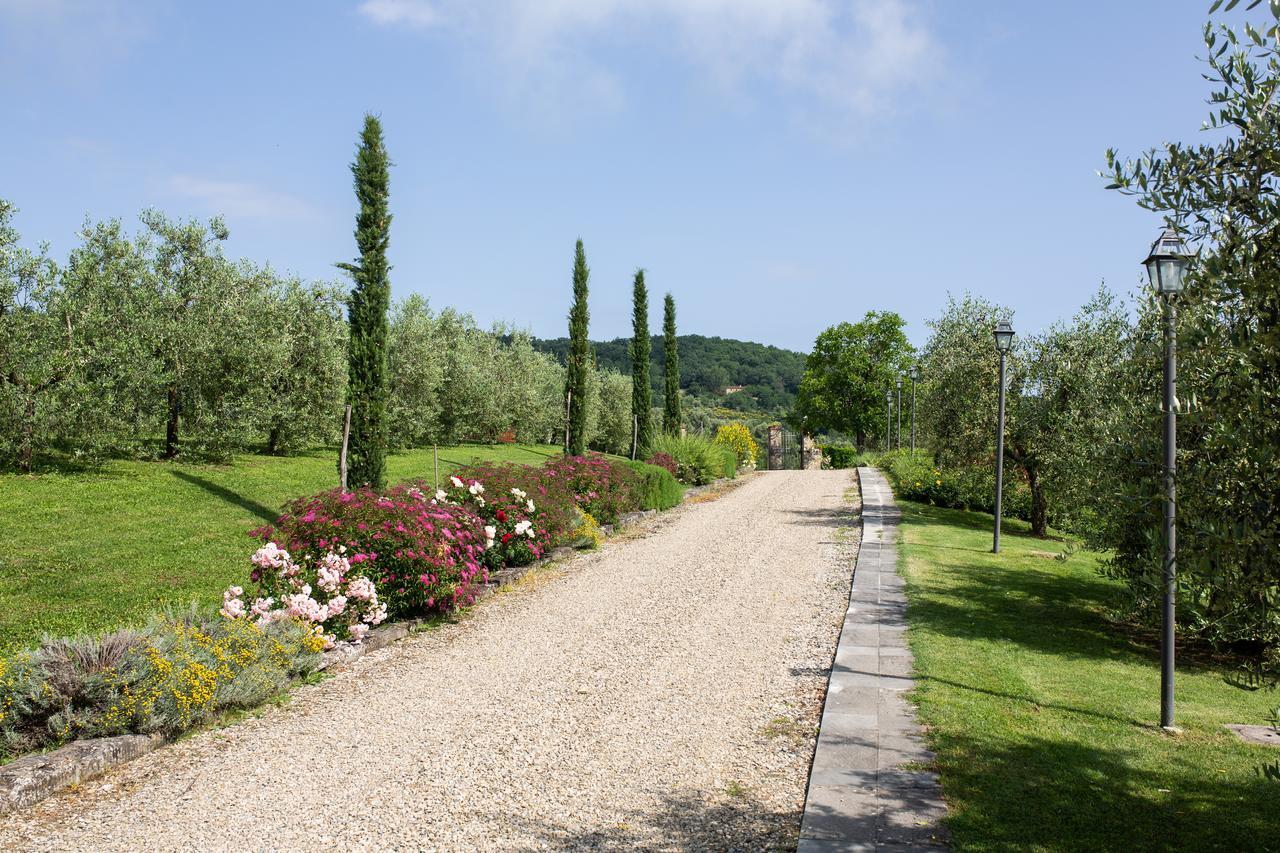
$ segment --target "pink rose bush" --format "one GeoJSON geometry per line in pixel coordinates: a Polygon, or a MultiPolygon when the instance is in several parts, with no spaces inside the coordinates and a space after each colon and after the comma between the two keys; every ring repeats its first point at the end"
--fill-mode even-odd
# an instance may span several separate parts
{"type": "Polygon", "coordinates": [[[374,583],[367,577],[353,573],[350,561],[345,557],[345,546],[339,545],[337,551],[329,551],[313,562],[309,554],[296,563],[289,552],[272,541],[259,548],[249,560],[254,567],[252,575],[258,584],[258,595],[246,609],[243,587],[234,584],[224,592],[221,615],[228,619],[249,618],[260,626],[283,619],[295,618],[309,624],[327,649],[342,639],[359,643],[371,628],[383,622],[388,616],[386,605],[380,602],[374,583]]]}

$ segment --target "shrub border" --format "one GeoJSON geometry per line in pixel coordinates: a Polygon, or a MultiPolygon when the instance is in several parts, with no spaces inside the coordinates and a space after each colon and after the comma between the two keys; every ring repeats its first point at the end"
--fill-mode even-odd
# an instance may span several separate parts
{"type": "MultiPolygon", "coordinates": [[[[151,752],[177,739],[160,734],[143,735],[137,734],[77,740],[52,751],[24,756],[0,767],[0,816],[34,805],[62,789],[98,778],[110,770],[151,752]]],[[[316,671],[339,670],[369,653],[384,648],[410,635],[425,620],[413,619],[380,626],[370,631],[360,645],[340,647],[324,652],[316,671]]],[[[528,566],[502,569],[491,573],[489,581],[477,595],[476,602],[489,597],[499,588],[513,583],[529,572],[556,561],[566,559],[578,553],[577,549],[562,545],[528,566]]],[[[601,526],[601,532],[607,537],[656,516],[658,510],[643,510],[622,515],[616,524],[601,526]]],[[[722,478],[705,485],[686,489],[681,500],[682,505],[690,497],[718,489],[727,484],[739,485],[749,478],[740,477],[735,480],[722,478]]]]}

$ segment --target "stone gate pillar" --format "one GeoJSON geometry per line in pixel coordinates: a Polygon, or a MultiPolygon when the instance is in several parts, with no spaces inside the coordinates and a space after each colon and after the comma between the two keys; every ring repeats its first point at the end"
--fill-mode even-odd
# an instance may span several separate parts
{"type": "Polygon", "coordinates": [[[821,449],[814,440],[812,436],[808,434],[803,434],[801,440],[801,468],[804,470],[817,470],[821,469],[822,457],[821,449]]]}
{"type": "Polygon", "coordinates": [[[782,424],[772,424],[768,426],[767,470],[780,470],[783,466],[782,431],[782,424]]]}

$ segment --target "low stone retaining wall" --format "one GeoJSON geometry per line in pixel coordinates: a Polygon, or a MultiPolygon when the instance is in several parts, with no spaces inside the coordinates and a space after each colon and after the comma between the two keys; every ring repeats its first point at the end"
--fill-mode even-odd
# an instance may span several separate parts
{"type": "MultiPolygon", "coordinates": [[[[82,783],[103,775],[109,770],[152,751],[169,741],[164,735],[128,735],[75,741],[48,753],[28,755],[0,767],[0,814],[31,806],[66,787],[82,783]]],[[[422,624],[424,620],[406,620],[373,628],[360,645],[342,645],[324,653],[317,671],[336,669],[346,666],[368,653],[384,648],[406,637],[422,624]]],[[[477,600],[490,596],[499,588],[514,582],[527,573],[552,562],[565,559],[578,552],[573,547],[557,547],[544,558],[528,566],[507,568],[490,574],[489,581],[479,593],[477,600]]],[[[657,515],[654,509],[622,515],[616,524],[602,526],[602,531],[607,537],[657,515]]],[[[712,490],[732,481],[723,478],[711,484],[686,490],[684,499],[712,490]]]]}

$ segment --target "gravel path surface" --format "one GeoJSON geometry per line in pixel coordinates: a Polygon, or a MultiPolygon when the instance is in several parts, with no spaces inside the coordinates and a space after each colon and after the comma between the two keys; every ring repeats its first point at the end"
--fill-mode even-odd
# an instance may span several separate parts
{"type": "Polygon", "coordinates": [[[453,623],[367,656],[328,681],[300,690],[289,704],[242,723],[169,746],[71,792],[0,820],[0,849],[114,850],[331,849],[794,849],[826,676],[845,609],[856,539],[846,491],[857,488],[851,471],[764,473],[713,501],[695,503],[659,517],[643,534],[624,537],[558,568],[538,573],[453,623]]]}

